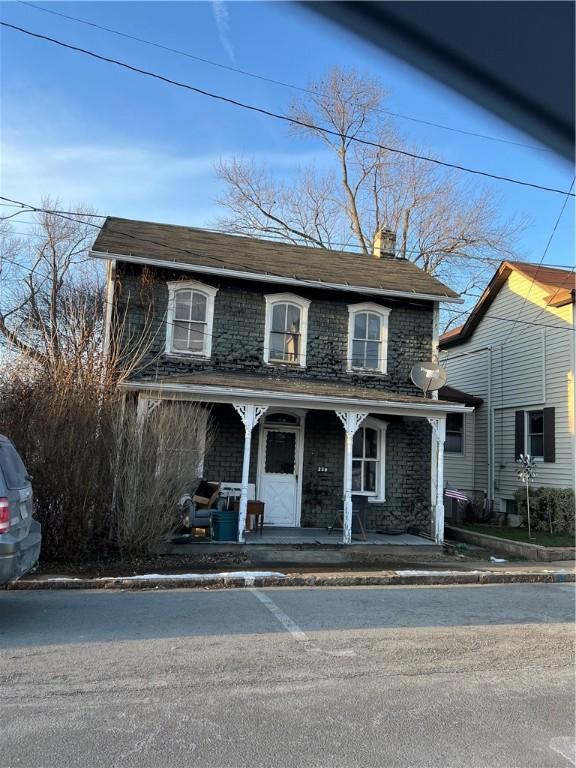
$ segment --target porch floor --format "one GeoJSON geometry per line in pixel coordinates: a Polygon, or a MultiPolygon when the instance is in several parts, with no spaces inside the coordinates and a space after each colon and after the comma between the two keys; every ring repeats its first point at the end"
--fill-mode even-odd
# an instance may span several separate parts
{"type": "MultiPolygon", "coordinates": [[[[246,543],[253,545],[296,544],[308,544],[331,545],[340,543],[342,539],[342,529],[336,529],[331,533],[325,528],[295,528],[275,526],[264,526],[262,535],[254,531],[246,534],[246,543]]],[[[386,535],[373,532],[367,532],[365,541],[361,534],[352,533],[353,544],[382,545],[429,545],[433,542],[427,539],[410,534],[386,535]]]]}
{"type": "MultiPolygon", "coordinates": [[[[342,529],[336,529],[331,533],[325,528],[298,528],[274,526],[264,526],[262,536],[256,531],[246,532],[245,539],[246,545],[257,546],[292,545],[321,545],[336,546],[342,543],[342,529]]],[[[434,542],[426,538],[409,534],[387,535],[374,532],[367,532],[365,541],[361,534],[352,533],[352,543],[356,545],[369,545],[392,546],[396,545],[409,546],[432,546],[434,542]]],[[[237,542],[226,542],[212,541],[208,538],[188,536],[176,538],[175,542],[182,544],[198,545],[202,544],[215,545],[228,543],[233,544],[237,542]]]]}

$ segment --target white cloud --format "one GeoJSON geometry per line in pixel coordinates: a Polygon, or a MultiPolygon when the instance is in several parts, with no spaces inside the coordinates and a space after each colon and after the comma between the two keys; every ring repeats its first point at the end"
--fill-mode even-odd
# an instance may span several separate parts
{"type": "Polygon", "coordinates": [[[228,9],[224,0],[212,0],[212,9],[216,22],[220,41],[231,62],[236,66],[236,60],[231,38],[230,29],[230,18],[228,9]]]}
{"type": "MultiPolygon", "coordinates": [[[[200,226],[208,226],[222,211],[215,201],[221,188],[213,167],[218,160],[233,157],[230,153],[219,155],[212,154],[186,155],[160,145],[94,142],[85,143],[59,142],[55,140],[31,141],[29,136],[11,134],[2,147],[0,172],[5,196],[31,203],[38,203],[43,197],[50,196],[72,206],[86,204],[103,213],[120,216],[200,226]]],[[[319,157],[315,154],[256,152],[248,155],[258,162],[265,161],[272,171],[287,177],[299,166],[319,157]]]]}

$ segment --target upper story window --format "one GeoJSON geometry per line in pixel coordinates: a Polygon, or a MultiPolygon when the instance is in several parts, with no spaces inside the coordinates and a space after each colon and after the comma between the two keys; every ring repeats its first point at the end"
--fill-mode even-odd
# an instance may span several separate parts
{"type": "Polygon", "coordinates": [[[217,292],[216,288],[194,281],[176,281],[168,283],[169,296],[167,318],[166,350],[167,354],[182,355],[192,355],[202,357],[209,357],[211,353],[213,316],[214,312],[214,298],[217,292]]]}
{"type": "Polygon", "coordinates": [[[280,363],[298,365],[302,367],[306,366],[307,325],[308,309],[310,301],[291,294],[265,295],[266,305],[265,338],[264,345],[264,361],[271,364],[280,363]]]}
{"type": "Polygon", "coordinates": [[[386,373],[387,367],[388,317],[391,309],[370,303],[349,306],[348,357],[348,370],[354,370],[377,373],[386,373]]]}
{"type": "Polygon", "coordinates": [[[446,429],[445,452],[462,455],[464,452],[464,415],[460,413],[448,413],[446,419],[446,429]]]}

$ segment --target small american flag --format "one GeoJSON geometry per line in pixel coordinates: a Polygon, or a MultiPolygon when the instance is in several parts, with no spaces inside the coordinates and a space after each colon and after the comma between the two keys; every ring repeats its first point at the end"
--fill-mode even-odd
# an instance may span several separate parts
{"type": "Polygon", "coordinates": [[[462,492],[453,486],[447,483],[444,493],[447,498],[451,498],[455,499],[459,501],[465,502],[469,501],[468,497],[462,492]]]}

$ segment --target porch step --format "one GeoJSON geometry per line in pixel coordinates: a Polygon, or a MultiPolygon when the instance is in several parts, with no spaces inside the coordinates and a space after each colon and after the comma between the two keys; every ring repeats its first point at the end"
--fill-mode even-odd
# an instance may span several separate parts
{"type": "Polygon", "coordinates": [[[280,566],[295,565],[317,565],[330,566],[386,564],[393,562],[434,558],[443,555],[443,547],[432,543],[413,545],[388,545],[364,543],[352,544],[345,546],[340,543],[335,543],[331,545],[310,543],[272,544],[247,544],[214,542],[178,544],[167,543],[161,550],[162,554],[186,556],[190,563],[205,563],[207,558],[215,565],[220,559],[224,562],[255,566],[268,565],[280,566]]]}

